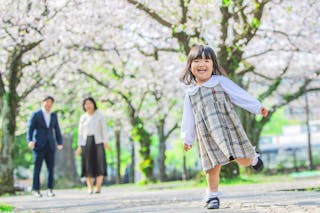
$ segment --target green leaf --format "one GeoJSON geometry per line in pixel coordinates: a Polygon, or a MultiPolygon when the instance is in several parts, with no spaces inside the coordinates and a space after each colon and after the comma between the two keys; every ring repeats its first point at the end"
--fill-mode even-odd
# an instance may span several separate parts
{"type": "Polygon", "coordinates": [[[231,5],[232,1],[228,0],[223,0],[222,2],[223,6],[226,6],[227,7],[231,5]]]}
{"type": "Polygon", "coordinates": [[[250,24],[251,27],[254,28],[258,28],[260,25],[260,20],[256,19],[258,18],[253,18],[253,19],[250,24]]]}
{"type": "Polygon", "coordinates": [[[292,12],[292,8],[293,10],[292,6],[288,6],[286,9],[287,12],[292,12]]]}

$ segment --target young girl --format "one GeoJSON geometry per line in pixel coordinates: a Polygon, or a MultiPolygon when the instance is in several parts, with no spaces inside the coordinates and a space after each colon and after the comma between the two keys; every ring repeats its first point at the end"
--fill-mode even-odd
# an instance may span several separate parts
{"type": "Polygon", "coordinates": [[[218,196],[218,192],[219,178],[221,166],[229,163],[234,160],[239,164],[243,166],[250,166],[259,173],[263,168],[263,163],[248,139],[237,115],[233,108],[232,103],[233,103],[253,113],[267,116],[268,112],[266,108],[262,106],[260,102],[251,96],[249,94],[226,77],[226,73],[219,67],[216,56],[212,48],[201,45],[196,45],[190,51],[185,69],[182,73],[180,80],[187,85],[191,85],[185,97],[181,131],[185,151],[191,150],[196,134],[202,167],[205,172],[208,186],[206,199],[207,209],[218,209],[220,204],[218,196]]]}

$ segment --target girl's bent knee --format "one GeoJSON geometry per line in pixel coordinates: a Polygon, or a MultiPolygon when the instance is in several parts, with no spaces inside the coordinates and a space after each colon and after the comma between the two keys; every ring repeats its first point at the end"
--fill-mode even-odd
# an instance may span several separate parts
{"type": "Polygon", "coordinates": [[[237,158],[239,159],[235,159],[238,164],[242,166],[250,166],[252,164],[253,158],[237,158]]]}

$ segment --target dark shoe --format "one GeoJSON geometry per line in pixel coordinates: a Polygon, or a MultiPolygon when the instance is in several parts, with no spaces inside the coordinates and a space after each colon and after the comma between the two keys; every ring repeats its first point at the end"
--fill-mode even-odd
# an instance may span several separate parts
{"type": "Polygon", "coordinates": [[[38,197],[38,198],[42,197],[42,193],[41,195],[40,191],[33,191],[33,195],[34,197],[38,197]]]}
{"type": "Polygon", "coordinates": [[[49,191],[48,189],[47,196],[50,197],[54,197],[56,195],[54,194],[52,189],[50,189],[49,191]]]}
{"type": "Polygon", "coordinates": [[[220,203],[219,198],[217,197],[213,197],[215,198],[209,198],[206,202],[206,206],[204,206],[208,208],[206,209],[219,209],[220,203]]]}
{"type": "Polygon", "coordinates": [[[262,171],[264,167],[264,166],[263,162],[260,157],[258,157],[258,161],[256,165],[251,167],[258,173],[262,171]]]}
{"type": "Polygon", "coordinates": [[[98,194],[102,193],[100,192],[102,191],[96,191],[93,193],[98,194]]]}

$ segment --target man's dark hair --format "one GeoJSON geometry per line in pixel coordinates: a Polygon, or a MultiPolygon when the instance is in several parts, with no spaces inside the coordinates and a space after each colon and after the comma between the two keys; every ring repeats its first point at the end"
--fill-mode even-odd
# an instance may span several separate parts
{"type": "Polygon", "coordinates": [[[54,98],[51,96],[48,96],[44,97],[45,98],[41,101],[44,102],[48,100],[52,100],[50,101],[55,102],[54,98]]]}

